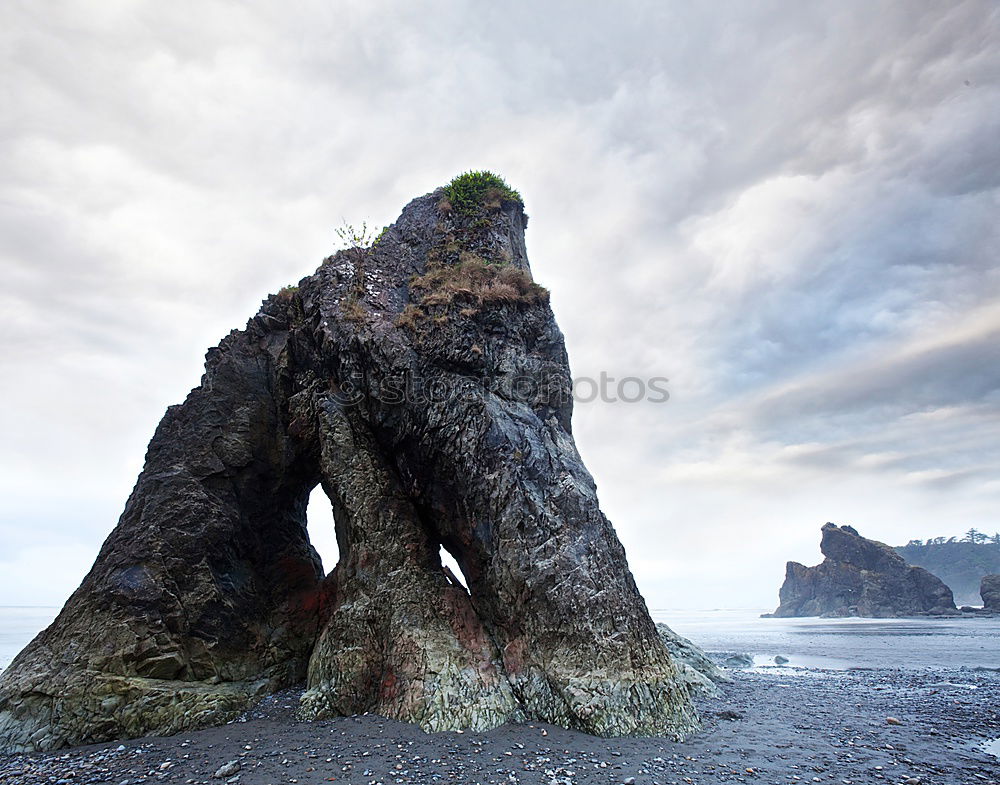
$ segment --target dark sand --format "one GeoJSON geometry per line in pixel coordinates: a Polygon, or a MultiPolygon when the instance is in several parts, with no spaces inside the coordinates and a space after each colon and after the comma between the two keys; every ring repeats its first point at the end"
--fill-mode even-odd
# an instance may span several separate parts
{"type": "Polygon", "coordinates": [[[46,755],[0,757],[0,783],[111,783],[237,783],[241,785],[347,783],[355,785],[419,783],[582,785],[591,783],[682,784],[725,782],[782,783],[904,783],[915,778],[924,784],[1000,783],[1000,760],[976,748],[979,742],[1000,737],[1000,672],[984,670],[870,670],[789,672],[778,668],[757,672],[736,672],[723,697],[698,701],[705,728],[681,744],[659,739],[600,739],[545,725],[508,726],[486,733],[446,733],[429,735],[412,726],[367,715],[305,724],[294,719],[297,692],[273,696],[238,721],[222,727],[165,738],[152,738],[73,749],[46,755]],[[212,777],[222,765],[239,760],[238,779],[212,777]]]}

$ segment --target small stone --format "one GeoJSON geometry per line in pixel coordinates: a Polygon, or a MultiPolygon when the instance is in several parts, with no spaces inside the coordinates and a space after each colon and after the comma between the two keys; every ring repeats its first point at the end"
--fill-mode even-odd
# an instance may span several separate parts
{"type": "Polygon", "coordinates": [[[886,718],[886,724],[897,726],[902,725],[902,721],[897,718],[890,716],[886,718]]]}
{"type": "Polygon", "coordinates": [[[634,785],[636,781],[634,777],[627,777],[622,781],[623,785],[634,785]]]}
{"type": "Polygon", "coordinates": [[[910,777],[904,780],[904,785],[921,785],[921,779],[917,777],[910,777]]]}
{"type": "Polygon", "coordinates": [[[228,778],[238,773],[241,769],[241,764],[239,760],[233,760],[221,766],[213,775],[214,778],[228,778]]]}

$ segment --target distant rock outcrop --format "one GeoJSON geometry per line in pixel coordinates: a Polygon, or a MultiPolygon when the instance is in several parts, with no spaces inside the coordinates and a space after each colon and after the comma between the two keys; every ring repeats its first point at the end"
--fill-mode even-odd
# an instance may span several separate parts
{"type": "Polygon", "coordinates": [[[1000,613],[1000,574],[991,574],[983,577],[980,587],[980,593],[983,603],[984,610],[1000,613]]]}
{"type": "Polygon", "coordinates": [[[936,615],[955,613],[956,609],[951,591],[943,582],[923,568],[910,566],[889,546],[860,536],[854,528],[827,523],[822,528],[821,550],[826,559],[814,568],[788,561],[785,580],[780,591],[780,605],[773,615],[779,617],[824,616],[857,616],[883,618],[931,614],[936,615]]]}
{"type": "Polygon", "coordinates": [[[941,579],[953,592],[956,604],[978,605],[980,583],[983,577],[990,574],[1000,573],[1000,544],[991,541],[979,543],[964,541],[947,541],[942,537],[923,542],[913,541],[904,546],[898,546],[894,548],[910,565],[923,567],[941,579]]]}
{"type": "Polygon", "coordinates": [[[510,721],[538,720],[601,735],[681,735],[698,724],[689,696],[628,569],[624,549],[598,504],[595,485],[577,452],[571,431],[572,384],[565,347],[544,290],[532,281],[523,234],[527,220],[518,196],[489,177],[469,174],[466,180],[412,201],[371,247],[354,247],[327,259],[313,275],[267,299],[256,316],[208,352],[202,384],[164,415],[149,445],[144,468],[119,520],[88,575],[55,620],[0,675],[0,752],[41,750],[149,734],[168,734],[228,721],[264,694],[306,682],[301,712],[308,718],[367,712],[418,723],[427,730],[484,729],[510,721]],[[341,561],[327,577],[306,533],[306,501],[319,484],[332,504],[341,561]],[[441,566],[441,548],[453,554],[465,575],[468,591],[441,566]]]}

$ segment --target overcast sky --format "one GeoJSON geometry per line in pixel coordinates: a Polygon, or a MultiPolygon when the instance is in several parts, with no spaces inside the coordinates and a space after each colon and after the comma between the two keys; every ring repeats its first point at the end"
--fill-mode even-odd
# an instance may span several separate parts
{"type": "MultiPolygon", "coordinates": [[[[894,2],[482,2],[10,2],[0,5],[0,252],[4,345],[0,392],[0,604],[60,604],[83,576],[120,514],[159,417],[199,382],[205,350],[252,315],[265,295],[311,272],[334,248],[340,223],[389,224],[407,201],[472,168],[498,171],[523,194],[531,220],[527,240],[536,279],[549,287],[576,376],[668,377],[671,400],[664,404],[579,404],[575,436],[652,608],[774,607],[786,560],[818,562],[819,527],[828,519],[889,543],[1000,527],[1000,6],[993,0],[942,3],[894,2]]],[[[314,497],[309,528],[328,541],[331,516],[314,497]]]]}

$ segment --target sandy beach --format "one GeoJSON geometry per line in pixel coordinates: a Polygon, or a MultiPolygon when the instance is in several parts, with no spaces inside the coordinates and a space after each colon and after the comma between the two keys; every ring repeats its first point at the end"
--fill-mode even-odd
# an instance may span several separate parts
{"type": "Polygon", "coordinates": [[[370,715],[307,723],[295,718],[296,691],[273,696],[232,724],[166,738],[147,738],[42,754],[0,757],[0,782],[13,784],[238,783],[242,785],[348,783],[352,785],[438,783],[563,785],[580,784],[687,785],[720,782],[800,783],[911,783],[950,785],[1000,782],[1000,760],[982,747],[1000,735],[1000,673],[995,620],[835,620],[753,621],[749,612],[659,613],[685,633],[700,632],[720,661],[726,651],[749,651],[759,664],[751,669],[731,669],[732,681],[719,697],[697,701],[704,728],[681,743],[660,739],[603,739],[540,724],[507,726],[485,733],[426,734],[413,726],[370,715]],[[844,668],[790,667],[821,655],[844,668]],[[778,645],[791,662],[783,668],[765,664],[778,645]],[[951,666],[947,666],[947,649],[954,645],[951,666]]]}
{"type": "Polygon", "coordinates": [[[705,729],[680,744],[660,739],[601,739],[546,725],[506,726],[487,733],[426,734],[413,726],[367,715],[306,724],[295,719],[296,692],[269,697],[259,708],[230,725],[168,738],[153,738],[74,749],[48,755],[10,757],[0,761],[0,781],[7,783],[112,783],[241,783],[246,785],[344,783],[452,783],[570,785],[736,782],[787,783],[993,783],[1000,781],[1000,761],[977,747],[984,739],[1000,737],[1000,674],[992,671],[912,672],[893,670],[855,670],[844,672],[807,671],[800,674],[738,672],[722,698],[699,701],[705,729]],[[212,776],[234,761],[230,776],[212,776]]]}

